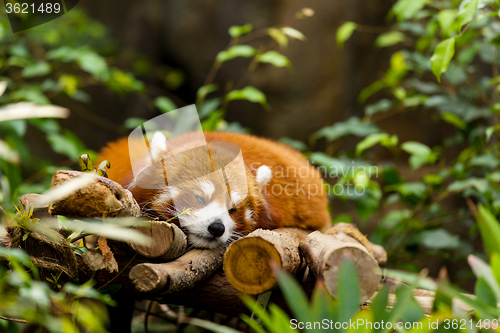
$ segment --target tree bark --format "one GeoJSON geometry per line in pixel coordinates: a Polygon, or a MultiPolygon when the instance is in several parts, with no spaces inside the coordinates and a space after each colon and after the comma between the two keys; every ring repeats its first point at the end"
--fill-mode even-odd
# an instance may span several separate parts
{"type": "Polygon", "coordinates": [[[303,264],[298,247],[300,240],[298,234],[292,230],[269,230],[257,229],[248,235],[237,240],[228,247],[224,256],[223,268],[228,281],[238,290],[245,293],[256,295],[271,289],[275,287],[277,283],[276,277],[269,263],[273,262],[283,269],[294,275],[303,264]]]}
{"type": "Polygon", "coordinates": [[[362,297],[361,301],[363,302],[369,299],[377,289],[381,278],[380,268],[375,260],[365,247],[357,243],[345,242],[335,236],[321,234],[319,231],[315,231],[301,241],[300,247],[307,263],[314,275],[318,278],[323,279],[327,289],[332,296],[336,297],[337,291],[337,277],[338,269],[342,261],[346,259],[351,259],[356,267],[358,272],[362,297]]]}
{"type": "Polygon", "coordinates": [[[161,260],[168,261],[178,258],[186,252],[187,244],[187,238],[183,231],[178,227],[175,224],[161,221],[148,221],[143,224],[132,227],[134,229],[144,234],[150,238],[150,241],[148,245],[142,245],[132,242],[127,242],[128,246],[137,253],[147,258],[156,258],[161,260]]]}
{"type": "MultiPolygon", "coordinates": [[[[130,192],[117,183],[105,177],[96,176],[96,179],[90,184],[80,189],[63,199],[49,204],[49,213],[53,215],[61,215],[69,217],[124,217],[128,216],[137,217],[141,215],[140,208],[130,192]]],[[[52,179],[51,187],[57,186],[69,180],[81,176],[84,172],[61,170],[55,172],[52,179]]]]}
{"type": "Polygon", "coordinates": [[[192,250],[175,260],[170,262],[157,264],[151,263],[146,263],[137,265],[131,269],[129,276],[138,291],[143,292],[167,293],[178,292],[189,288],[193,288],[197,283],[206,279],[218,269],[221,265],[225,248],[221,246],[214,249],[196,249],[192,250]]]}

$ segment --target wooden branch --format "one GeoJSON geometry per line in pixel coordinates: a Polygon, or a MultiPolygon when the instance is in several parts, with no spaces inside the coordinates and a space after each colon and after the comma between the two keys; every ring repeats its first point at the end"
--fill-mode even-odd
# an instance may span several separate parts
{"type": "Polygon", "coordinates": [[[214,249],[196,249],[192,250],[175,260],[170,262],[157,264],[151,263],[146,263],[137,265],[131,269],[129,276],[138,291],[145,292],[170,293],[179,291],[194,287],[198,283],[206,279],[218,269],[221,265],[225,248],[221,246],[214,249]]]}
{"type": "Polygon", "coordinates": [[[369,299],[377,289],[381,278],[380,268],[375,260],[365,247],[357,243],[345,242],[335,236],[321,234],[319,231],[315,231],[302,240],[300,244],[300,248],[308,265],[315,276],[324,280],[325,286],[332,296],[336,296],[338,266],[344,259],[351,259],[356,267],[358,272],[362,297],[361,301],[363,302],[369,299]]]}
{"type": "Polygon", "coordinates": [[[229,282],[239,291],[250,294],[255,295],[271,289],[275,287],[277,283],[276,277],[270,266],[270,261],[274,262],[281,268],[294,275],[302,265],[303,261],[300,255],[298,247],[300,240],[296,232],[289,230],[268,230],[258,229],[253,232],[229,245],[224,256],[223,268],[229,282]]]}
{"type": "Polygon", "coordinates": [[[187,246],[187,238],[183,231],[173,223],[158,221],[146,221],[144,226],[142,222],[141,225],[132,227],[132,228],[148,236],[151,240],[148,245],[139,245],[133,242],[127,242],[130,248],[141,255],[147,258],[157,258],[165,261],[169,261],[177,258],[184,254],[185,254],[187,246]]]}
{"type": "Polygon", "coordinates": [[[19,202],[19,206],[23,206],[28,211],[33,205],[33,211],[32,218],[37,218],[41,219],[55,217],[49,213],[48,208],[48,204],[44,205],[36,205],[36,202],[40,200],[43,196],[38,194],[31,193],[25,194],[20,197],[19,202]]]}
{"type": "MultiPolygon", "coordinates": [[[[96,179],[90,184],[84,187],[67,197],[59,201],[50,203],[48,210],[50,214],[57,215],[62,215],[70,217],[108,217],[127,216],[138,217],[141,215],[139,206],[130,192],[117,183],[105,177],[96,176],[96,179]]],[[[55,172],[52,179],[51,187],[57,186],[71,179],[81,176],[84,172],[61,170],[55,172]]]]}
{"type": "Polygon", "coordinates": [[[387,254],[385,250],[382,246],[369,242],[368,240],[356,227],[349,223],[336,223],[329,229],[324,232],[324,234],[329,235],[336,235],[340,239],[344,241],[354,243],[358,243],[365,247],[372,254],[374,258],[381,267],[385,266],[387,261],[387,254]]]}

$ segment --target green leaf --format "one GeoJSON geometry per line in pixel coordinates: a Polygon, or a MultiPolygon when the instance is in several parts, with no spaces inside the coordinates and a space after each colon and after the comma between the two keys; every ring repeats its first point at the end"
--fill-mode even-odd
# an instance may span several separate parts
{"type": "Polygon", "coordinates": [[[432,71],[437,78],[438,82],[440,82],[440,78],[442,73],[446,72],[449,66],[450,61],[453,57],[454,53],[455,38],[451,37],[451,38],[446,39],[439,43],[436,47],[432,56],[430,60],[431,62],[431,67],[432,71]]]}
{"type": "Polygon", "coordinates": [[[392,10],[397,17],[399,21],[401,21],[413,18],[427,3],[430,3],[430,0],[398,0],[396,4],[393,6],[392,10]]]}
{"type": "Polygon", "coordinates": [[[461,31],[463,26],[469,23],[474,17],[477,11],[478,7],[479,0],[472,0],[463,7],[459,12],[457,16],[458,32],[459,34],[461,31]]]}
{"type": "Polygon", "coordinates": [[[197,104],[201,104],[204,99],[205,99],[207,95],[218,90],[218,85],[216,84],[211,84],[200,87],[199,90],[198,88],[196,99],[197,97],[197,104]]]}
{"type": "Polygon", "coordinates": [[[268,51],[263,54],[257,56],[257,60],[260,62],[265,63],[269,63],[276,67],[290,67],[291,63],[288,59],[288,58],[276,51],[268,51]]]}
{"type": "Polygon", "coordinates": [[[137,127],[138,127],[147,121],[147,119],[135,117],[130,117],[129,119],[128,117],[124,123],[124,126],[128,129],[134,129],[137,127]]]}
{"type": "Polygon", "coordinates": [[[486,282],[484,278],[478,278],[476,282],[475,287],[474,293],[477,298],[478,302],[480,302],[484,304],[486,304],[492,307],[495,307],[497,303],[497,300],[493,291],[489,284],[486,282]]]}
{"type": "Polygon", "coordinates": [[[198,108],[198,112],[200,119],[203,119],[207,117],[220,106],[221,100],[220,98],[214,98],[204,101],[203,104],[198,108]]]}
{"type": "Polygon", "coordinates": [[[284,27],[281,29],[284,34],[292,38],[294,38],[303,41],[306,39],[305,35],[301,32],[293,28],[289,27],[284,27]]]}
{"type": "Polygon", "coordinates": [[[420,167],[425,164],[432,164],[437,160],[438,154],[433,152],[429,147],[421,143],[412,141],[409,141],[402,144],[401,147],[403,150],[411,154],[409,161],[411,166],[414,170],[420,167]]]}
{"type": "Polygon", "coordinates": [[[282,48],[286,48],[288,44],[288,38],[284,31],[282,29],[270,28],[267,31],[268,35],[277,42],[280,47],[282,48]]]}
{"type": "Polygon", "coordinates": [[[499,124],[486,128],[486,141],[489,141],[494,132],[500,130],[500,124],[499,124]]]}
{"type": "Polygon", "coordinates": [[[27,78],[46,75],[46,74],[50,73],[51,69],[51,67],[48,63],[43,61],[40,61],[23,68],[22,73],[22,77],[27,78]]]}
{"type": "Polygon", "coordinates": [[[247,33],[251,32],[253,28],[253,25],[249,23],[246,24],[241,26],[234,25],[236,26],[231,26],[228,30],[229,35],[233,38],[235,38],[247,33]]]}
{"type": "Polygon", "coordinates": [[[356,23],[352,22],[344,22],[337,30],[336,34],[337,48],[342,49],[345,42],[349,39],[356,28],[357,27],[356,23]]]}
{"type": "Polygon", "coordinates": [[[75,141],[71,136],[63,135],[56,133],[50,133],[47,135],[47,139],[51,146],[54,151],[61,154],[65,155],[73,161],[78,161],[80,154],[80,148],[81,148],[80,144],[75,141]]]}
{"type": "Polygon", "coordinates": [[[486,179],[482,178],[470,177],[470,178],[463,180],[457,180],[453,182],[448,186],[447,190],[451,192],[463,192],[468,189],[473,188],[474,188],[481,193],[483,193],[487,190],[488,186],[488,182],[486,179]]]}
{"type": "Polygon", "coordinates": [[[257,52],[257,49],[254,48],[248,45],[235,45],[226,50],[222,51],[217,54],[216,59],[219,62],[223,62],[239,57],[250,57],[254,56],[257,52]]]}
{"type": "Polygon", "coordinates": [[[177,109],[177,107],[173,101],[169,98],[164,96],[159,96],[161,97],[156,98],[154,104],[161,112],[166,113],[173,110],[177,109]]]}
{"type": "Polygon", "coordinates": [[[440,11],[439,12],[437,16],[437,17],[439,25],[443,34],[443,35],[447,36],[451,34],[452,30],[452,26],[455,21],[457,13],[457,9],[445,9],[440,11]]]}
{"type": "Polygon", "coordinates": [[[460,244],[460,240],[459,236],[450,234],[444,229],[440,228],[440,229],[429,230],[425,230],[420,232],[414,236],[413,241],[417,243],[425,246],[432,249],[452,249],[457,248],[460,244]]]}
{"type": "Polygon", "coordinates": [[[390,136],[386,133],[375,133],[368,136],[356,145],[356,155],[360,155],[363,151],[375,145],[385,138],[387,138],[390,136]]]}
{"type": "Polygon", "coordinates": [[[462,130],[464,130],[467,126],[467,125],[461,118],[454,114],[449,112],[447,112],[442,115],[442,119],[447,122],[453,125],[462,130]]]}
{"type": "Polygon", "coordinates": [[[337,277],[338,283],[336,294],[336,296],[339,302],[338,315],[338,322],[348,322],[355,314],[359,309],[361,298],[359,286],[359,279],[358,272],[352,261],[348,259],[341,261],[337,277]]]}
{"type": "Polygon", "coordinates": [[[300,151],[305,152],[308,150],[308,147],[304,142],[287,137],[281,137],[279,141],[295,149],[300,151]]]}
{"type": "Polygon", "coordinates": [[[365,115],[370,116],[374,115],[375,114],[389,110],[392,106],[393,104],[391,100],[385,98],[378,101],[377,102],[366,106],[365,111],[365,115]]]}
{"type": "Polygon", "coordinates": [[[308,301],[306,296],[304,292],[301,287],[296,280],[287,273],[280,270],[278,273],[278,283],[285,299],[288,305],[297,319],[304,322],[313,321],[315,317],[308,305],[308,301]]]}
{"type": "Polygon", "coordinates": [[[401,42],[405,40],[405,36],[402,32],[398,31],[391,31],[386,33],[379,35],[375,41],[375,45],[380,48],[392,46],[401,42]]]}
{"type": "Polygon", "coordinates": [[[77,57],[77,62],[81,68],[91,74],[97,78],[101,80],[105,80],[109,76],[107,63],[103,57],[93,51],[87,50],[79,52],[78,59],[77,57]]]}
{"type": "Polygon", "coordinates": [[[327,141],[331,142],[343,136],[351,134],[362,137],[379,132],[378,126],[364,122],[357,117],[351,117],[346,121],[342,122],[338,122],[331,126],[323,128],[313,134],[317,139],[325,137],[327,141]]]}
{"type": "Polygon", "coordinates": [[[233,90],[226,95],[226,99],[230,101],[233,100],[247,100],[251,102],[258,103],[262,105],[267,109],[270,107],[267,103],[266,97],[264,93],[252,86],[247,86],[240,90],[233,90]]]}
{"type": "Polygon", "coordinates": [[[500,299],[500,288],[490,266],[485,262],[479,258],[473,255],[468,255],[468,261],[470,266],[476,278],[481,279],[488,285],[492,292],[495,299],[492,306],[495,306],[500,299]]]}
{"type": "Polygon", "coordinates": [[[478,214],[476,218],[479,228],[484,245],[487,252],[491,255],[493,252],[500,253],[500,226],[498,221],[492,213],[486,208],[482,205],[478,205],[478,214]]]}

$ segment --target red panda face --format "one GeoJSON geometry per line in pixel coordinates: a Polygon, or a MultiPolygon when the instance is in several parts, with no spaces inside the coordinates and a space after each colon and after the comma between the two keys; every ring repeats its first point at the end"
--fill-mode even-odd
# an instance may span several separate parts
{"type": "Polygon", "coordinates": [[[239,149],[236,145],[218,142],[210,142],[210,148],[195,141],[188,140],[189,136],[176,138],[174,148],[168,146],[165,138],[160,132],[156,132],[151,143],[151,159],[145,159],[142,163],[141,173],[131,186],[148,186],[159,190],[150,204],[155,213],[167,219],[177,216],[180,225],[187,234],[189,242],[195,247],[214,248],[220,244],[225,245],[243,234],[252,231],[258,208],[262,203],[261,187],[270,179],[270,169],[265,166],[260,167],[255,176],[249,176],[240,154],[238,159],[233,158],[239,154],[239,149]],[[185,140],[181,145],[176,140],[185,140]]]}
{"type": "MultiPolygon", "coordinates": [[[[180,226],[186,231],[189,241],[193,246],[203,248],[213,248],[219,245],[226,245],[239,236],[241,231],[249,223],[244,218],[245,205],[237,191],[228,191],[226,184],[212,175],[186,182],[177,186],[168,186],[166,190],[156,198],[152,208],[162,215],[178,216],[180,226]]],[[[245,214],[249,217],[249,213],[245,214]]]]}

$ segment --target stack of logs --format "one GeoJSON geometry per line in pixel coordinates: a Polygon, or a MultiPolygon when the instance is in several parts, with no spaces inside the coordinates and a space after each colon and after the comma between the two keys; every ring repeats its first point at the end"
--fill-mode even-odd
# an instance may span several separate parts
{"type": "MultiPolygon", "coordinates": [[[[98,283],[97,288],[110,284],[121,284],[123,291],[138,299],[152,299],[162,302],[206,309],[232,315],[248,312],[238,296],[242,293],[257,295],[275,288],[278,282],[272,268],[275,266],[302,278],[303,286],[312,280],[310,272],[317,279],[322,279],[329,292],[335,297],[337,284],[337,273],[340,263],[346,259],[351,259],[358,270],[363,301],[367,300],[374,294],[381,280],[380,265],[385,265],[386,255],[382,247],[369,243],[358,230],[347,224],[338,224],[323,233],[291,228],[268,230],[259,229],[225,247],[210,249],[189,249],[186,236],[175,224],[162,221],[146,221],[132,228],[146,235],[150,240],[147,245],[107,240],[102,237],[98,239],[99,250],[91,249],[81,256],[75,255],[80,281],[93,274],[98,283]]],[[[40,196],[33,194],[22,196],[20,204],[26,207],[35,205],[34,216],[42,219],[60,215],[72,218],[83,218],[140,217],[140,209],[129,191],[109,179],[96,176],[93,181],[63,199],[40,206],[40,196]]],[[[41,244],[39,238],[29,236],[25,241],[9,242],[10,246],[21,246],[38,262],[42,259],[66,265],[64,257],[54,254],[54,249],[44,250],[47,244],[41,244]]],[[[79,176],[83,173],[74,171],[58,171],[53,175],[52,188],[79,176]]],[[[278,291],[272,295],[271,301],[283,305],[278,291]]],[[[9,233],[12,237],[20,232],[10,228],[9,233]]],[[[47,274],[60,272],[50,272],[50,266],[46,266],[47,274]]],[[[77,278],[68,273],[67,280],[77,278]]]]}

